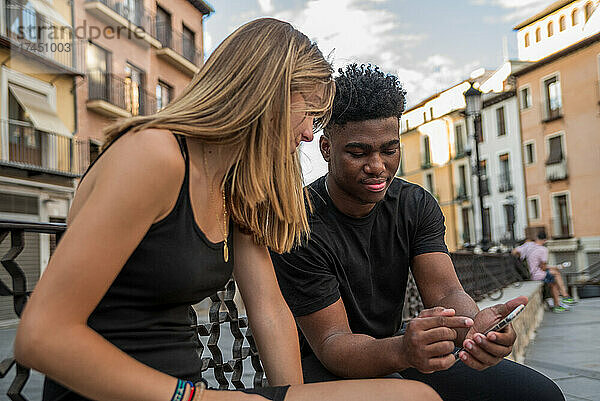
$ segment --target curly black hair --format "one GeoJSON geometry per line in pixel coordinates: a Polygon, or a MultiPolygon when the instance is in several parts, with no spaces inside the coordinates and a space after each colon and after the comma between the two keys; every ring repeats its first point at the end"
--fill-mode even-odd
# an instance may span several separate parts
{"type": "Polygon", "coordinates": [[[339,69],[339,76],[335,77],[336,91],[332,111],[332,116],[324,130],[327,132],[333,125],[342,125],[352,121],[361,121],[392,117],[400,118],[406,106],[406,92],[396,76],[382,72],[377,66],[354,63],[346,66],[345,70],[339,69]]]}

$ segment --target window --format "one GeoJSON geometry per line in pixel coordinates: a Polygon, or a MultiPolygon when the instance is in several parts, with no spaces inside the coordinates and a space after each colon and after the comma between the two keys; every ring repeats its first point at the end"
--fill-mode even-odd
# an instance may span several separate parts
{"type": "Polygon", "coordinates": [[[546,107],[546,119],[552,119],[560,117],[562,104],[561,95],[560,83],[557,76],[552,76],[554,77],[549,78],[544,81],[544,88],[546,107]]]}
{"type": "Polygon", "coordinates": [[[89,140],[89,162],[91,163],[95,160],[96,160],[99,155],[101,151],[101,146],[98,142],[93,140],[89,140]]]}
{"type": "Polygon", "coordinates": [[[504,192],[512,190],[512,184],[510,166],[510,162],[509,155],[510,154],[506,153],[499,156],[500,171],[499,184],[499,192],[504,192]]]}
{"type": "Polygon", "coordinates": [[[569,207],[568,194],[552,195],[553,207],[553,214],[552,218],[553,234],[553,238],[567,238],[571,236],[571,219],[569,207]]]}
{"type": "Polygon", "coordinates": [[[120,9],[120,14],[136,25],[141,26],[144,11],[143,8],[142,0],[124,0],[118,4],[120,9]]]}
{"type": "Polygon", "coordinates": [[[409,126],[409,122],[407,118],[405,121],[405,130],[408,131],[409,131],[410,127],[409,126]]]}
{"type": "Polygon", "coordinates": [[[592,2],[589,2],[585,4],[584,9],[585,18],[585,22],[587,22],[591,16],[593,12],[593,7],[592,2]]]}
{"type": "Polygon", "coordinates": [[[430,110],[430,119],[433,120],[434,118],[434,114],[433,107],[430,107],[429,112],[430,110]]]}
{"type": "Polygon", "coordinates": [[[171,47],[172,33],[171,20],[171,16],[168,12],[158,5],[157,4],[156,19],[155,17],[156,24],[156,28],[157,38],[163,47],[171,47]]]}
{"type": "Polygon", "coordinates": [[[530,45],[530,40],[529,33],[526,33],[524,39],[524,43],[525,47],[529,47],[530,45]]]}
{"type": "Polygon", "coordinates": [[[513,203],[503,204],[504,213],[505,217],[505,230],[506,232],[511,233],[511,240],[514,240],[514,233],[515,213],[514,214],[515,205],[513,203]]]}
{"type": "Polygon", "coordinates": [[[165,107],[170,101],[172,93],[172,87],[165,83],[161,81],[159,81],[156,87],[156,92],[157,106],[156,111],[158,111],[165,107]]]}
{"type": "Polygon", "coordinates": [[[566,28],[566,19],[564,15],[559,18],[559,29],[561,32],[565,30],[566,28]]]}
{"type": "Polygon", "coordinates": [[[506,135],[506,129],[505,118],[504,107],[500,107],[496,109],[497,129],[497,134],[498,136],[502,136],[506,135]]]}
{"type": "Polygon", "coordinates": [[[28,2],[23,6],[16,2],[12,2],[4,8],[7,12],[9,34],[21,40],[23,39],[29,42],[36,42],[40,39],[39,35],[42,22],[39,15],[32,4],[28,2]]]}
{"type": "Polygon", "coordinates": [[[579,12],[577,8],[576,8],[572,11],[571,18],[572,22],[572,26],[574,26],[578,24],[579,20],[579,12]]]}
{"type": "Polygon", "coordinates": [[[539,28],[537,28],[535,32],[536,40],[536,42],[540,42],[541,40],[541,29],[539,28]]]}
{"type": "Polygon", "coordinates": [[[430,139],[427,135],[423,137],[423,161],[422,166],[423,168],[427,168],[431,167],[431,156],[430,143],[430,139]]]}
{"type": "Polygon", "coordinates": [[[554,28],[553,23],[552,21],[548,23],[547,28],[547,33],[548,37],[549,37],[553,36],[554,32],[554,28]]]}
{"type": "Polygon", "coordinates": [[[424,110],[423,112],[423,121],[424,123],[427,122],[427,114],[424,110]]]}
{"type": "Polygon", "coordinates": [[[426,176],[426,184],[427,188],[426,188],[431,194],[435,194],[434,189],[433,174],[431,173],[427,173],[426,176]]]}
{"type": "Polygon", "coordinates": [[[558,136],[550,137],[548,141],[548,152],[549,150],[548,158],[546,161],[546,165],[558,164],[564,160],[564,149],[562,140],[563,136],[559,134],[558,136]]]}
{"type": "Polygon", "coordinates": [[[134,116],[144,113],[143,85],[144,77],[144,72],[141,70],[128,63],[125,65],[125,101],[126,109],[134,116]]]}
{"type": "Polygon", "coordinates": [[[89,42],[88,41],[86,51],[86,72],[88,80],[88,97],[91,99],[109,100],[110,89],[108,84],[110,77],[108,76],[110,71],[110,53],[93,43],[89,42]]]}
{"type": "Polygon", "coordinates": [[[195,37],[195,33],[190,29],[183,24],[183,36],[182,34],[183,42],[183,55],[185,58],[193,63],[197,62],[196,58],[195,37]]]}
{"type": "Polygon", "coordinates": [[[531,97],[531,91],[529,87],[524,87],[526,88],[521,89],[520,94],[521,94],[520,98],[521,104],[521,109],[527,109],[531,107],[531,102],[532,104],[531,97]]]}
{"type": "Polygon", "coordinates": [[[539,220],[540,218],[540,211],[539,200],[537,197],[533,197],[528,199],[528,215],[530,220],[539,220]]]}
{"type": "Polygon", "coordinates": [[[399,165],[398,170],[396,173],[396,176],[400,177],[404,175],[404,149],[403,144],[400,144],[400,161],[399,165]]]}
{"type": "Polygon", "coordinates": [[[535,163],[535,143],[533,142],[529,142],[531,143],[526,143],[524,147],[524,152],[525,164],[528,165],[535,163]]]}
{"type": "Polygon", "coordinates": [[[33,196],[20,195],[7,193],[0,193],[0,212],[9,213],[22,214],[39,215],[39,205],[38,198],[33,196]]]}
{"type": "Polygon", "coordinates": [[[459,124],[455,126],[455,130],[456,156],[458,157],[464,155],[465,151],[464,143],[463,130],[463,126],[459,124]]]}
{"type": "Polygon", "coordinates": [[[471,241],[470,230],[470,211],[468,207],[463,207],[462,210],[462,219],[463,233],[462,235],[463,243],[470,243],[471,241]]]}

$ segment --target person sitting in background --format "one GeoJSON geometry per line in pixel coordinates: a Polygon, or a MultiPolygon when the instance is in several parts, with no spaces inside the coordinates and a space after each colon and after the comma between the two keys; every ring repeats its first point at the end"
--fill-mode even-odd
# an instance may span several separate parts
{"type": "Polygon", "coordinates": [[[541,231],[536,236],[535,241],[528,241],[519,247],[515,248],[512,253],[520,258],[527,261],[530,274],[532,280],[544,281],[549,286],[553,301],[552,311],[556,313],[561,313],[567,311],[570,306],[574,305],[576,301],[568,295],[564,281],[560,272],[561,266],[551,266],[547,264],[548,258],[548,250],[545,244],[547,240],[545,232],[541,231]]]}

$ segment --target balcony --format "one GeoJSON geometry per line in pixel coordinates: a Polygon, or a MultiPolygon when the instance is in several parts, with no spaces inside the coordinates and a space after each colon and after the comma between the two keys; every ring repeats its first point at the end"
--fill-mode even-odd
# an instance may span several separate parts
{"type": "Polygon", "coordinates": [[[127,117],[137,115],[148,115],[153,114],[156,110],[156,100],[154,96],[148,92],[136,86],[131,80],[122,78],[112,74],[100,71],[94,71],[87,74],[88,84],[88,100],[86,104],[87,108],[108,117],[127,117]]]}
{"type": "Polygon", "coordinates": [[[47,16],[33,8],[25,7],[23,3],[12,0],[8,0],[5,5],[5,20],[0,22],[0,34],[6,41],[11,53],[18,53],[23,55],[27,58],[26,69],[33,73],[53,73],[77,75],[83,75],[85,41],[76,39],[72,29],[61,15],[48,5],[46,11],[53,13],[54,17],[47,16]],[[41,69],[32,64],[33,60],[40,62],[47,67],[41,69]],[[62,20],[65,25],[60,25],[62,20]]]}
{"type": "Polygon", "coordinates": [[[511,176],[510,172],[505,172],[499,175],[499,182],[498,191],[502,193],[505,192],[511,191],[513,188],[511,176]]]}
{"type": "Polygon", "coordinates": [[[552,235],[552,239],[565,239],[572,238],[573,234],[572,217],[566,215],[564,216],[555,216],[551,219],[552,235]]]}
{"type": "Polygon", "coordinates": [[[546,180],[549,182],[564,180],[568,178],[568,173],[567,162],[565,158],[559,160],[561,161],[550,163],[546,162],[546,180]]]}
{"type": "Polygon", "coordinates": [[[182,34],[171,29],[170,25],[157,25],[156,30],[158,39],[162,47],[156,51],[157,56],[168,62],[178,69],[187,74],[192,76],[199,71],[199,66],[202,62],[202,56],[201,52],[197,51],[194,42],[184,37],[182,34]]]}
{"type": "Polygon", "coordinates": [[[563,117],[563,114],[562,107],[552,108],[550,108],[546,106],[546,107],[543,112],[542,124],[543,123],[548,123],[554,121],[563,117]]]}
{"type": "Polygon", "coordinates": [[[466,189],[466,186],[462,185],[457,189],[455,200],[460,201],[464,201],[469,199],[469,196],[466,189]]]}
{"type": "Polygon", "coordinates": [[[460,159],[468,156],[469,155],[466,151],[465,149],[457,149],[455,154],[454,159],[460,159]]]}
{"type": "Polygon", "coordinates": [[[7,133],[8,144],[0,160],[0,165],[24,169],[34,173],[48,173],[71,177],[79,177],[87,167],[87,141],[76,138],[48,132],[37,129],[27,122],[12,120],[2,120],[2,131],[7,133]]]}
{"type": "Polygon", "coordinates": [[[134,41],[143,46],[150,45],[159,48],[161,43],[156,39],[155,24],[155,20],[154,16],[147,12],[142,5],[134,0],[129,2],[110,0],[86,0],[84,6],[85,10],[114,29],[113,33],[117,38],[126,37],[134,41]]]}

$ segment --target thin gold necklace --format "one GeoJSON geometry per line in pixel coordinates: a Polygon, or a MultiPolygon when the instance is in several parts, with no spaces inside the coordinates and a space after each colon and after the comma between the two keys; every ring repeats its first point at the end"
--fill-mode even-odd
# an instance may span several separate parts
{"type": "MultiPolygon", "coordinates": [[[[227,220],[228,214],[226,206],[226,199],[224,186],[221,191],[222,192],[223,208],[223,227],[221,230],[223,237],[223,257],[226,264],[229,258],[228,243],[228,235],[227,220]]],[[[206,154],[206,147],[203,147],[204,172],[208,180],[208,166],[206,154]]],[[[213,185],[209,181],[210,200],[212,201],[214,198],[213,185]]]]}

